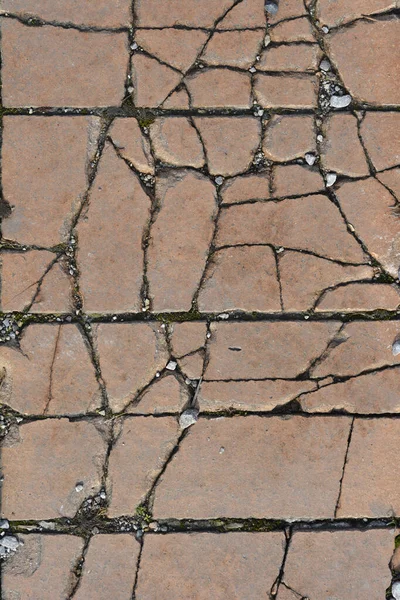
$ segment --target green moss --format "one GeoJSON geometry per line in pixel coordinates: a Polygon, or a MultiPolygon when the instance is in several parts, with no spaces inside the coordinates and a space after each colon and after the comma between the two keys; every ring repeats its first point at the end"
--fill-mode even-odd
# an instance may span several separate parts
{"type": "Polygon", "coordinates": [[[138,519],[139,519],[147,523],[149,523],[153,520],[153,516],[149,510],[145,505],[141,504],[136,509],[135,513],[138,519]]]}

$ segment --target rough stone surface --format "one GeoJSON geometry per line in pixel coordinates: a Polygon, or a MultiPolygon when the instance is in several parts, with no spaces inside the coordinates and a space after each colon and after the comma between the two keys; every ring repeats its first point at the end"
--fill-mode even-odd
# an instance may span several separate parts
{"type": "Polygon", "coordinates": [[[172,27],[176,25],[184,25],[190,27],[202,27],[211,28],[217,20],[221,19],[232,5],[232,0],[223,0],[217,3],[210,0],[200,5],[196,0],[172,0],[167,4],[162,0],[137,0],[135,9],[138,19],[138,24],[142,27],[172,27]]]}
{"type": "Polygon", "coordinates": [[[385,112],[381,113],[368,113],[363,120],[360,131],[369,156],[374,166],[378,170],[383,170],[400,164],[400,136],[399,132],[400,122],[400,114],[395,112],[385,112]]]}
{"type": "Polygon", "coordinates": [[[157,373],[165,367],[168,361],[168,355],[163,331],[155,324],[134,323],[124,324],[110,324],[104,323],[97,326],[95,333],[97,340],[97,347],[100,358],[100,365],[107,388],[110,404],[114,411],[120,411],[134,399],[137,393],[151,382],[157,373]]]}
{"type": "Polygon", "coordinates": [[[317,44],[313,45],[309,44],[298,44],[294,45],[280,45],[265,49],[257,68],[262,71],[291,72],[316,72],[319,61],[321,57],[319,48],[317,44]]]}
{"type": "Polygon", "coordinates": [[[83,568],[80,585],[74,597],[78,600],[108,600],[113,597],[128,598],[131,594],[134,584],[136,566],[140,549],[140,545],[135,539],[133,535],[126,534],[96,535],[90,541],[83,568]]]}
{"type": "Polygon", "coordinates": [[[200,168],[204,166],[205,157],[202,145],[197,132],[190,120],[183,117],[174,117],[170,118],[158,118],[150,127],[150,134],[155,155],[161,162],[180,167],[189,166],[195,168],[200,168]]]}
{"type": "Polygon", "coordinates": [[[95,425],[88,422],[70,422],[66,419],[38,421],[29,423],[19,429],[18,439],[10,441],[10,445],[4,444],[2,450],[2,470],[4,478],[2,489],[2,514],[13,520],[36,519],[48,519],[64,517],[72,518],[85,499],[98,493],[101,486],[102,467],[105,457],[106,445],[95,425]],[[82,483],[81,491],[76,491],[77,481],[82,483]],[[39,438],[41,443],[37,444],[39,438]]]}
{"type": "Polygon", "coordinates": [[[348,114],[335,114],[330,117],[327,125],[325,142],[323,145],[321,160],[323,165],[326,170],[347,175],[351,177],[359,177],[369,175],[369,170],[365,155],[358,136],[356,116],[348,114]]]}
{"type": "Polygon", "coordinates": [[[215,66],[224,65],[246,69],[250,68],[255,61],[255,58],[258,53],[265,34],[262,30],[254,31],[248,30],[246,31],[220,31],[215,32],[206,47],[201,56],[201,60],[210,65],[215,66]]]}
{"type": "Polygon", "coordinates": [[[171,342],[173,354],[177,357],[180,357],[188,354],[201,348],[205,345],[206,337],[206,323],[187,322],[185,323],[175,323],[171,325],[171,342]]]}
{"type": "Polygon", "coordinates": [[[61,325],[32,324],[24,330],[20,343],[20,349],[4,346],[0,346],[0,364],[2,372],[2,385],[0,391],[1,402],[22,413],[38,415],[49,414],[81,414],[98,408],[100,404],[100,393],[91,359],[80,332],[75,325],[61,325]]]}
{"type": "Polygon", "coordinates": [[[171,600],[180,596],[201,600],[233,598],[240,600],[257,600],[268,593],[278,573],[283,556],[284,538],[282,533],[236,533],[217,536],[209,533],[202,533],[186,535],[176,534],[169,536],[148,537],[145,541],[136,595],[137,600],[171,600]],[[264,573],[262,579],[258,576],[260,572],[264,573]],[[156,563],[158,568],[154,569],[156,563]]]}
{"type": "Polygon", "coordinates": [[[200,292],[198,302],[200,311],[207,312],[230,310],[277,311],[281,309],[275,257],[270,247],[236,247],[218,251],[213,256],[209,268],[206,273],[206,279],[200,292]]]}
{"type": "Polygon", "coordinates": [[[210,108],[221,108],[225,107],[238,108],[249,108],[251,101],[251,87],[250,74],[228,69],[209,68],[201,70],[186,78],[186,84],[192,100],[192,107],[197,108],[207,107],[210,108]]]}
{"type": "Polygon", "coordinates": [[[344,183],[338,190],[337,195],[341,206],[347,220],[355,229],[358,235],[367,247],[370,254],[380,262],[385,270],[393,276],[397,278],[400,261],[400,239],[399,218],[393,209],[395,205],[395,200],[391,193],[374,178],[370,178],[362,181],[344,183]]]}
{"type": "Polygon", "coordinates": [[[213,324],[212,328],[213,334],[210,340],[210,359],[204,378],[221,380],[229,379],[294,378],[305,371],[313,360],[322,354],[328,342],[338,329],[338,323],[333,322],[317,323],[309,323],[305,328],[301,322],[277,322],[261,323],[223,323],[213,324]],[[231,349],[240,348],[240,351],[231,349]]]}
{"type": "Polygon", "coordinates": [[[218,518],[230,515],[237,517],[259,517],[267,512],[270,518],[300,518],[306,515],[312,518],[333,517],[350,423],[348,419],[333,418],[329,419],[293,417],[289,419],[274,418],[266,421],[261,417],[250,416],[207,421],[200,419],[173,458],[157,487],[154,508],[156,519],[168,516],[183,518],[218,518]],[[194,460],[197,466],[196,470],[191,469],[194,460]],[[196,493],[196,502],[191,501],[196,493]]]}
{"type": "Polygon", "coordinates": [[[126,118],[124,119],[116,119],[113,123],[110,133],[111,138],[114,145],[118,150],[121,156],[131,163],[135,168],[142,173],[150,174],[154,174],[154,165],[149,142],[147,138],[143,135],[138,122],[135,118],[126,118]]]}
{"type": "MultiPolygon", "coordinates": [[[[335,600],[358,600],[364,596],[372,598],[384,598],[386,590],[390,582],[390,575],[387,565],[393,546],[393,533],[389,530],[322,532],[309,533],[301,532],[294,534],[285,566],[284,582],[299,594],[312,598],[335,598],[335,600]]],[[[281,600],[280,591],[277,598],[281,600]]]]}
{"type": "Polygon", "coordinates": [[[128,407],[126,411],[128,413],[148,414],[179,413],[188,402],[188,393],[174,376],[171,375],[158,379],[147,388],[138,402],[128,407]]]}
{"type": "Polygon", "coordinates": [[[366,261],[363,252],[356,241],[348,232],[340,214],[336,207],[325,196],[309,196],[296,199],[277,202],[271,202],[239,205],[230,207],[222,212],[216,241],[218,246],[242,244],[255,244],[266,243],[288,248],[303,249],[331,259],[358,263],[366,261]]]}
{"type": "Polygon", "coordinates": [[[379,181],[385,185],[394,196],[398,204],[400,195],[400,169],[393,169],[377,174],[376,176],[379,181]]]}
{"type": "Polygon", "coordinates": [[[113,449],[110,457],[108,486],[111,496],[110,506],[108,512],[110,517],[133,514],[136,508],[144,499],[161,470],[177,442],[179,435],[178,425],[175,419],[171,417],[160,419],[138,417],[126,419],[123,424],[121,433],[113,449]]]}
{"type": "Polygon", "coordinates": [[[330,26],[338,26],[366,15],[378,14],[396,7],[396,2],[389,0],[353,0],[350,4],[345,0],[319,0],[317,4],[317,14],[319,19],[324,23],[330,26]]]}
{"type": "Polygon", "coordinates": [[[322,176],[318,171],[299,165],[278,165],[273,170],[272,180],[273,194],[276,197],[283,198],[291,196],[301,195],[314,193],[320,191],[324,188],[324,182],[322,176]]]}
{"type": "Polygon", "coordinates": [[[314,42],[315,40],[311,23],[307,17],[295,19],[279,22],[269,30],[271,41],[276,43],[287,42],[314,42]]]}
{"type": "Polygon", "coordinates": [[[398,469],[398,464],[394,455],[387,452],[388,448],[392,447],[399,434],[399,420],[380,419],[378,420],[360,420],[355,422],[345,470],[338,513],[339,517],[379,517],[391,516],[399,512],[399,501],[396,484],[398,469]]]}
{"type": "Polygon", "coordinates": [[[317,104],[317,85],[315,77],[272,75],[262,73],[255,76],[255,96],[259,104],[266,108],[278,108],[280,107],[298,109],[309,109],[314,108],[317,104]]]}
{"type": "Polygon", "coordinates": [[[338,311],[342,312],[365,311],[372,311],[378,309],[395,310],[399,307],[400,301],[400,293],[398,287],[387,284],[352,283],[327,292],[315,308],[319,311],[338,311]]]}
{"type": "Polygon", "coordinates": [[[316,150],[315,141],[315,136],[313,118],[310,116],[285,116],[275,115],[268,123],[264,136],[263,143],[263,150],[266,157],[271,160],[281,162],[287,161],[302,157],[308,152],[312,152],[316,150]]]}
{"type": "Polygon", "coordinates": [[[235,5],[217,25],[217,30],[232,29],[244,29],[254,27],[265,28],[266,20],[266,16],[263,4],[257,0],[243,0],[243,1],[235,5]]]}
{"type": "Polygon", "coordinates": [[[179,171],[173,174],[168,173],[158,180],[156,192],[160,210],[151,229],[148,265],[148,277],[154,311],[164,311],[189,310],[204,269],[214,228],[213,219],[216,213],[216,204],[215,189],[208,179],[200,174],[188,171],[179,171]]]}
{"type": "Polygon", "coordinates": [[[400,55],[400,50],[398,46],[399,25],[397,20],[377,21],[366,20],[355,23],[353,27],[337,31],[327,37],[327,45],[331,59],[340,73],[346,87],[355,99],[377,105],[385,106],[395,104],[400,104],[400,92],[399,87],[396,83],[396,76],[400,55]],[[364,43],[367,38],[369,43],[364,43]]]}
{"type": "Polygon", "coordinates": [[[223,203],[228,204],[232,204],[249,200],[259,200],[268,199],[270,195],[269,188],[269,177],[265,174],[254,175],[250,174],[229,179],[223,187],[221,193],[223,203]]]}
{"type": "Polygon", "coordinates": [[[85,107],[119,105],[124,95],[124,84],[128,60],[128,46],[126,33],[85,32],[48,26],[40,27],[28,27],[15,20],[2,20],[2,84],[3,102],[8,106],[68,106],[85,107]]]}
{"type": "Polygon", "coordinates": [[[170,66],[183,72],[186,72],[196,60],[207,40],[208,36],[206,32],[199,30],[185,30],[179,29],[167,28],[156,30],[137,30],[135,33],[135,42],[148,53],[170,66]]]}
{"type": "Polygon", "coordinates": [[[4,563],[2,575],[3,596],[5,600],[35,600],[39,598],[43,600],[64,600],[68,595],[77,579],[72,575],[72,571],[80,558],[84,543],[82,538],[69,535],[45,535],[31,534],[18,537],[24,544],[15,555],[4,563]]]}
{"type": "Polygon", "coordinates": [[[157,60],[144,54],[135,53],[132,59],[133,100],[136,106],[141,107],[157,107],[161,105],[180,82],[181,76],[179,72],[161,63],[157,60]]]}

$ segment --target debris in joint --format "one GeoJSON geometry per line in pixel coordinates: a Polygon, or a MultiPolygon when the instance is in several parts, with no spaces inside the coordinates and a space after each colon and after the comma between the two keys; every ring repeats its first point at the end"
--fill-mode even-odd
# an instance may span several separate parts
{"type": "Polygon", "coordinates": [[[4,559],[17,552],[20,545],[24,545],[18,539],[18,538],[12,535],[4,535],[0,540],[0,558],[4,559]]]}
{"type": "Polygon", "coordinates": [[[331,66],[330,61],[326,59],[323,59],[320,64],[320,68],[321,70],[326,72],[330,70],[331,66]]]}
{"type": "Polygon", "coordinates": [[[175,371],[177,367],[177,362],[173,361],[169,361],[167,365],[166,364],[166,369],[171,371],[175,371]]]}
{"type": "Polygon", "coordinates": [[[333,186],[337,179],[337,177],[336,173],[327,173],[326,176],[326,187],[330,187],[333,186]]]}
{"type": "Polygon", "coordinates": [[[333,95],[330,99],[330,106],[334,108],[344,108],[350,105],[352,100],[351,96],[349,95],[345,95],[341,96],[337,95],[333,95]]]}
{"type": "Polygon", "coordinates": [[[265,9],[268,14],[273,15],[277,14],[279,7],[279,0],[267,0],[265,3],[265,9]]]}
{"type": "Polygon", "coordinates": [[[392,352],[394,356],[396,356],[400,354],[400,338],[396,339],[395,339],[392,346],[392,352]]]}
{"type": "Polygon", "coordinates": [[[186,410],[180,415],[179,422],[180,428],[183,430],[188,428],[197,422],[198,418],[199,412],[197,409],[191,408],[186,410]]]}
{"type": "Polygon", "coordinates": [[[395,600],[400,600],[400,581],[395,581],[392,586],[391,592],[394,599],[395,600]]]}
{"type": "Polygon", "coordinates": [[[313,166],[315,163],[317,159],[317,158],[314,154],[310,153],[306,153],[308,154],[305,154],[305,160],[308,165],[313,166]]]}

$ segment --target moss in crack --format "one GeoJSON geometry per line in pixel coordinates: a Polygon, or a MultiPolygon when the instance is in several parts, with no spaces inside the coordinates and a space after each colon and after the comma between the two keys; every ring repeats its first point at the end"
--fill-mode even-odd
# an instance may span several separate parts
{"type": "Polygon", "coordinates": [[[138,520],[145,523],[147,525],[151,522],[153,521],[153,517],[149,509],[146,505],[142,504],[140,504],[136,509],[135,514],[138,520]]]}

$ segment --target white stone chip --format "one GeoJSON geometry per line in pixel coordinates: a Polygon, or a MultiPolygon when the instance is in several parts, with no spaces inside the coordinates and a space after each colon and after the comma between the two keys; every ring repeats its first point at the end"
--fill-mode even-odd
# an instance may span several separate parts
{"type": "Polygon", "coordinates": [[[196,423],[198,419],[198,410],[194,409],[187,409],[187,410],[183,412],[180,416],[179,421],[180,428],[183,430],[186,429],[196,423]]]}
{"type": "Polygon", "coordinates": [[[166,369],[172,371],[176,370],[177,364],[175,361],[169,361],[167,365],[166,364],[166,369]]]}
{"type": "Polygon", "coordinates": [[[396,356],[400,354],[400,339],[396,339],[393,343],[392,348],[392,352],[394,356],[396,356]]]}
{"type": "Polygon", "coordinates": [[[393,583],[391,592],[394,599],[396,600],[400,600],[400,582],[398,581],[397,581],[393,583]]]}
{"type": "Polygon", "coordinates": [[[327,173],[326,176],[326,187],[330,187],[333,186],[337,179],[337,177],[336,173],[327,173]]]}
{"type": "Polygon", "coordinates": [[[344,96],[333,95],[330,99],[330,106],[334,108],[344,108],[350,105],[352,99],[350,95],[342,95],[344,96]]]}
{"type": "Polygon", "coordinates": [[[305,155],[305,160],[308,165],[313,166],[315,163],[317,159],[317,158],[314,154],[308,153],[306,154],[305,155]]]}

